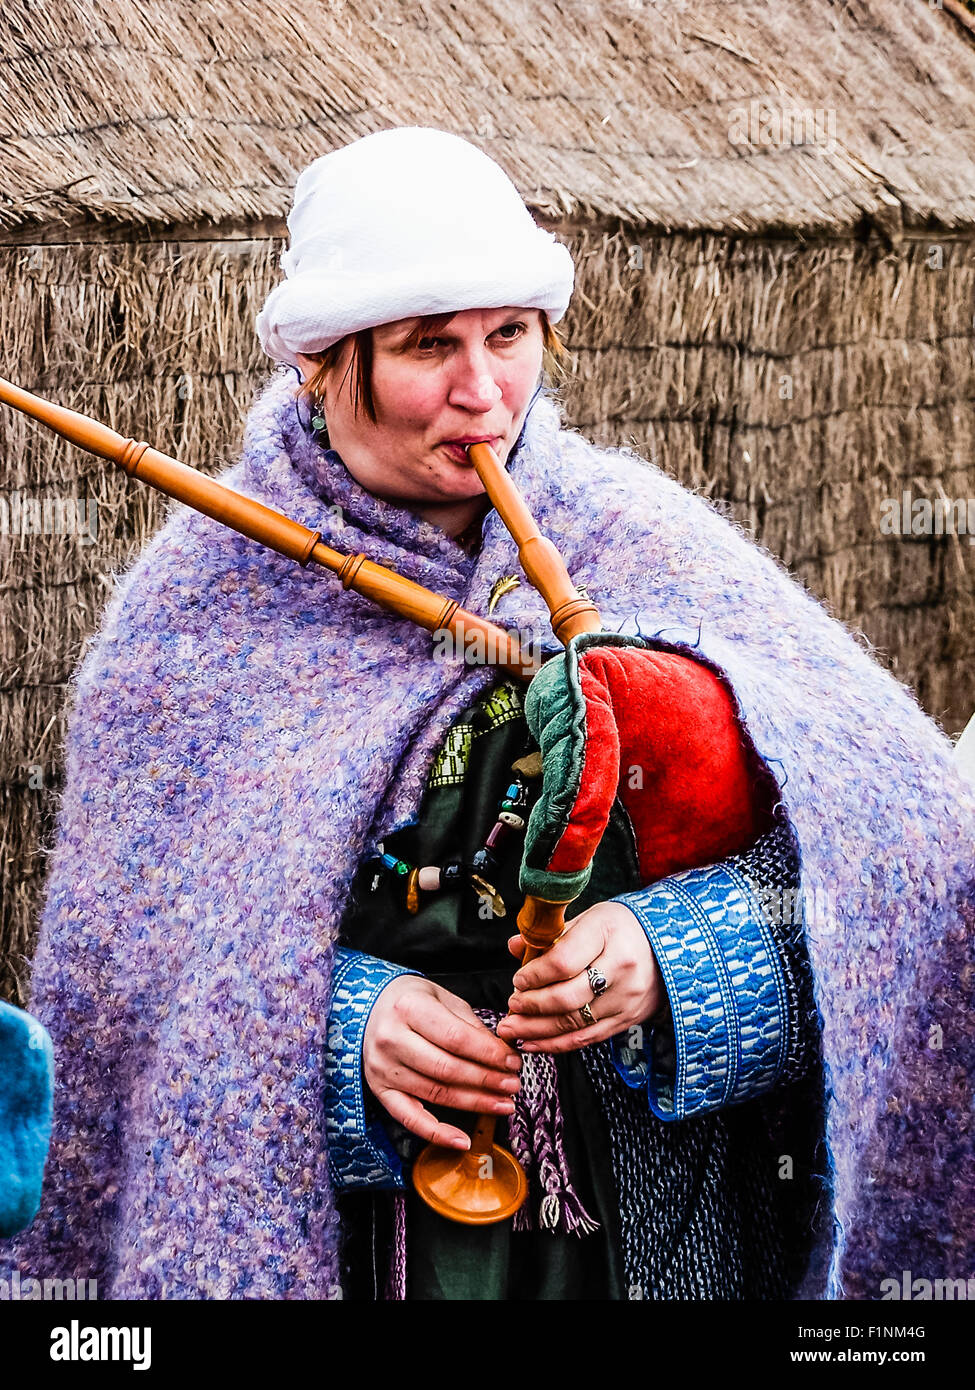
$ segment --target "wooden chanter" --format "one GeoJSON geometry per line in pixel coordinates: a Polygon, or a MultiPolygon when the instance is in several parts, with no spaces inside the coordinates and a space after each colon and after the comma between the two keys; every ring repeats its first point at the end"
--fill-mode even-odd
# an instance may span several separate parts
{"type": "MultiPolygon", "coordinates": [[[[413,1168],[413,1185],[419,1196],[440,1215],[463,1224],[479,1225],[496,1223],[511,1217],[526,1200],[528,1188],[526,1175],[512,1153],[495,1142],[495,1117],[481,1114],[476,1123],[467,1152],[430,1144],[418,1155],[413,1168]]],[[[518,546],[519,559],[527,577],[547,603],[555,636],[564,644],[581,633],[602,630],[597,608],[577,592],[554,543],[542,535],[520,494],[489,444],[468,445],[468,455],[493,505],[518,546]]],[[[535,958],[554,945],[565,929],[564,912],[568,902],[553,902],[527,896],[517,920],[518,930],[526,943],[523,964],[535,958]]]]}
{"type": "MultiPolygon", "coordinates": [[[[125,438],[98,421],[45,400],[0,377],[0,400],[42,423],[73,444],[122,467],[126,473],[297,562],[302,568],[313,561],[336,574],[345,586],[432,632],[450,630],[463,651],[467,634],[477,634],[496,657],[495,663],[527,682],[541,667],[506,630],[361,555],[346,555],[323,543],[320,534],[141,442],[125,438]]],[[[442,1215],[465,1224],[487,1224],[511,1217],[527,1197],[527,1178],[512,1154],[494,1142],[495,1118],[480,1115],[466,1153],[430,1145],[422,1151],[414,1167],[413,1182],[421,1198],[442,1215]]],[[[563,644],[580,633],[601,630],[596,607],[577,593],[555,545],[541,534],[519,493],[489,444],[469,445],[468,454],[491,501],[517,544],[523,571],[548,604],[554,633],[563,644]]],[[[565,903],[526,898],[516,924],[526,943],[525,963],[553,945],[563,933],[565,903]]]]}

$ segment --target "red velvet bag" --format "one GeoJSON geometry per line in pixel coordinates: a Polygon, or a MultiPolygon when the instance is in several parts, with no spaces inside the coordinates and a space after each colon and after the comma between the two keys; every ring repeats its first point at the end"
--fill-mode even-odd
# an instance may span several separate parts
{"type": "Polygon", "coordinates": [[[647,884],[684,869],[713,863],[747,848],[769,827],[777,789],[743,731],[733,697],[720,677],[700,660],[651,647],[645,640],[598,632],[574,638],[563,653],[549,660],[530,684],[524,711],[543,758],[543,790],[527,826],[520,886],[525,893],[551,901],[570,901],[582,891],[617,795],[628,815],[633,829],[643,883],[647,884]]]}

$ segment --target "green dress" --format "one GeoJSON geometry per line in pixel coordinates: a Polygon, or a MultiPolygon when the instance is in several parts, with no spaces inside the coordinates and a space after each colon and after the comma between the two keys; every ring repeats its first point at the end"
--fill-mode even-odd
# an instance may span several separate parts
{"type": "MultiPolygon", "coordinates": [[[[406,1186],[406,1298],[411,1299],[506,1300],[666,1298],[779,1298],[793,1296],[804,1269],[814,1224],[825,1212],[819,1113],[818,1036],[809,992],[793,1000],[791,1030],[796,1040],[787,1073],[769,1095],[673,1123],[653,1116],[644,1093],[626,1086],[612,1066],[607,1042],[556,1057],[566,1156],[573,1188],[598,1228],[584,1235],[538,1228],[539,1190],[529,1193],[534,1229],[515,1231],[510,1220],[488,1227],[463,1226],[436,1215],[406,1186]],[[782,1155],[789,1155],[788,1181],[783,1181],[782,1155]]],[[[493,883],[505,903],[505,916],[491,916],[469,883],[452,891],[420,894],[417,913],[407,910],[405,879],[366,860],[356,879],[339,940],[349,948],[417,971],[477,1007],[505,1012],[516,962],[507,949],[522,899],[517,888],[523,835],[514,831],[499,850],[493,883]]],[[[536,749],[523,716],[520,688],[505,680],[474,700],[452,728],[431,771],[417,822],[386,838],[384,850],[413,866],[470,863],[496,822],[516,761],[536,749]]],[[[387,1296],[395,1194],[388,1190],[341,1190],[336,1194],[342,1226],[343,1295],[372,1301],[387,1296]]],[[[591,883],[565,914],[570,919],[593,904],[641,887],[630,822],[617,804],[593,864],[591,883]]],[[[393,1139],[407,1172],[423,1143],[397,1125],[366,1092],[366,1104],[393,1139]]],[[[800,979],[796,943],[778,942],[789,978],[800,979]]],[[[475,1116],[441,1109],[436,1113],[470,1132],[475,1116]]],[[[541,788],[529,781],[529,808],[541,788]]],[[[498,1119],[498,1140],[506,1141],[504,1117],[498,1119]]]]}
{"type": "MultiPolygon", "coordinates": [[[[599,1229],[584,1236],[547,1231],[514,1232],[511,1221],[478,1228],[460,1225],[435,1214],[407,1187],[407,1295],[409,1299],[624,1298],[611,1161],[598,1104],[577,1053],[557,1058],[566,1155],[575,1190],[599,1229]]],[[[506,942],[517,931],[518,879],[522,836],[515,830],[498,851],[499,868],[494,885],[504,902],[505,916],[494,916],[467,882],[456,890],[420,894],[420,909],[414,916],[407,911],[404,879],[366,860],[357,877],[341,938],[343,945],[416,970],[475,1007],[505,1012],[517,963],[506,942]]],[[[512,763],[533,749],[516,685],[504,681],[471,705],[453,727],[432,770],[418,822],[385,839],[384,850],[413,865],[443,865],[452,860],[468,863],[484,844],[512,778],[512,763]]],[[[391,1192],[338,1194],[345,1232],[346,1297],[381,1297],[383,1251],[389,1241],[391,1192]]],[[[566,913],[570,918],[609,894],[597,865],[592,886],[566,913]]],[[[440,1108],[436,1112],[470,1133],[476,1116],[440,1108]]],[[[639,885],[634,860],[626,883],[615,883],[614,894],[639,885]]],[[[411,1136],[403,1142],[412,1155],[423,1145],[411,1136]]],[[[498,1142],[507,1142],[503,1115],[497,1125],[498,1142]]],[[[528,783],[531,806],[541,781],[528,783]]]]}

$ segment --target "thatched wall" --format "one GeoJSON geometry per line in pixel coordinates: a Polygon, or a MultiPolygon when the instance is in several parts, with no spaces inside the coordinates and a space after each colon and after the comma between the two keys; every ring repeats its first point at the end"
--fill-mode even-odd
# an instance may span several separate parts
{"type": "Polygon", "coordinates": [[[730,504],[731,513],[844,621],[862,632],[949,732],[958,733],[975,708],[975,552],[968,535],[891,537],[881,529],[885,498],[974,498],[975,396],[972,307],[975,302],[975,238],[907,237],[892,248],[876,242],[736,242],[714,237],[629,239],[624,235],[615,244],[587,238],[596,272],[587,313],[580,299],[571,327],[583,374],[568,396],[573,419],[601,443],[632,437],[641,451],[687,486],[730,504]]]}
{"type": "MultiPolygon", "coordinates": [[[[975,609],[971,579],[975,550],[957,539],[902,540],[880,534],[880,502],[908,487],[916,497],[971,492],[975,245],[969,237],[906,238],[894,247],[848,240],[757,242],[705,235],[650,236],[556,225],[577,260],[577,291],[562,330],[577,362],[565,395],[570,420],[599,443],[630,443],[693,488],[718,499],[846,621],[862,630],[950,733],[960,730],[975,704],[975,609]]],[[[61,246],[0,246],[0,327],[7,371],[23,384],[212,472],[234,461],[248,408],[270,368],[253,335],[253,317],[279,273],[280,241],[229,237],[223,241],[95,242],[61,246]]],[[[59,780],[66,684],[114,582],[166,515],[169,502],[5,408],[0,411],[0,498],[95,498],[98,535],[0,535],[0,843],[2,847],[1,996],[22,1001],[59,780]]]]}

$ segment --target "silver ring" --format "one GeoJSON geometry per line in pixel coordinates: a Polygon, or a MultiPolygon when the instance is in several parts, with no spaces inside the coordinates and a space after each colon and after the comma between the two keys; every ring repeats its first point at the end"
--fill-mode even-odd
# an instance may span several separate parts
{"type": "Polygon", "coordinates": [[[597,1021],[593,1015],[589,1004],[585,1003],[581,1007],[579,1011],[588,1026],[593,1026],[597,1021]]]}
{"type": "Polygon", "coordinates": [[[602,973],[598,971],[595,965],[591,965],[587,970],[587,974],[594,998],[598,997],[608,989],[608,982],[606,978],[602,973]]]}

